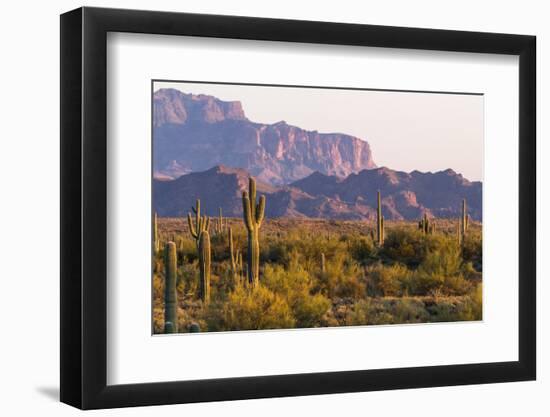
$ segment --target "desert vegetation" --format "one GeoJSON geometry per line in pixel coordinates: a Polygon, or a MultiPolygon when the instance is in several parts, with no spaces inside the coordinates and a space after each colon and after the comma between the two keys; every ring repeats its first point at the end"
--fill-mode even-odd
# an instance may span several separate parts
{"type": "Polygon", "coordinates": [[[324,220],[292,218],[264,218],[266,198],[257,196],[255,180],[250,179],[249,188],[242,196],[243,218],[224,217],[220,208],[218,216],[212,219],[202,214],[199,199],[186,219],[154,216],[153,267],[153,320],[155,333],[196,332],[414,323],[481,320],[482,314],[482,225],[470,219],[467,213],[467,203],[463,200],[460,218],[430,218],[426,215],[414,222],[384,220],[379,193],[376,221],[324,220]]]}

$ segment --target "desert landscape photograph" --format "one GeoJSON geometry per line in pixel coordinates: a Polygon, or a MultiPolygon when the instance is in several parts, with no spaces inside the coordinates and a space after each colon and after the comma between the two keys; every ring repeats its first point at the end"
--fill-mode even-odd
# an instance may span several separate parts
{"type": "Polygon", "coordinates": [[[477,321],[482,320],[482,263],[483,94],[419,92],[163,81],[152,82],[152,217],[152,334],[192,333],[477,321]]]}

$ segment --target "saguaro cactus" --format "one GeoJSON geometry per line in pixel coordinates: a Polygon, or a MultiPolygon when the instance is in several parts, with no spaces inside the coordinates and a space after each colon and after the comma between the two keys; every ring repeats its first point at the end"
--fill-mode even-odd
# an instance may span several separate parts
{"type": "Polygon", "coordinates": [[[249,180],[249,192],[244,191],[242,196],[243,206],[243,212],[244,222],[248,232],[248,249],[247,253],[248,263],[248,281],[253,287],[258,285],[259,281],[259,259],[260,255],[259,240],[259,230],[264,216],[266,200],[265,196],[261,196],[258,205],[256,201],[256,183],[252,176],[249,180]]]}
{"type": "Polygon", "coordinates": [[[326,263],[325,254],[323,253],[321,253],[321,273],[326,273],[326,263]]]}
{"type": "Polygon", "coordinates": [[[234,284],[240,281],[242,270],[242,256],[239,250],[234,250],[234,244],[232,228],[230,227],[228,228],[229,240],[230,257],[231,269],[231,273],[234,284]]]}
{"type": "Polygon", "coordinates": [[[165,333],[175,333],[178,331],[177,326],[177,302],[176,283],[177,265],[176,246],[174,242],[168,242],[165,247],[165,317],[164,315],[165,323],[165,333]]]}
{"type": "Polygon", "coordinates": [[[160,243],[158,235],[158,219],[157,212],[155,212],[154,215],[153,230],[154,250],[155,255],[159,252],[160,248],[160,243]]]}
{"type": "Polygon", "coordinates": [[[210,278],[211,256],[211,252],[210,239],[208,231],[203,231],[200,236],[199,245],[199,259],[200,281],[200,297],[206,305],[210,300],[210,278]]]}
{"type": "Polygon", "coordinates": [[[197,245],[199,261],[200,281],[200,297],[205,303],[209,303],[210,293],[210,274],[211,252],[209,232],[210,219],[206,216],[201,216],[200,208],[201,209],[199,198],[196,201],[196,207],[191,207],[195,215],[195,220],[194,224],[191,214],[188,212],[188,222],[190,233],[195,240],[197,245]]]}
{"type": "Polygon", "coordinates": [[[201,210],[200,199],[196,199],[196,207],[191,208],[195,216],[195,222],[193,223],[192,215],[188,212],[188,224],[190,233],[196,242],[197,248],[199,247],[200,238],[202,233],[209,230],[210,222],[210,218],[206,216],[201,216],[201,210]]]}
{"type": "Polygon", "coordinates": [[[223,233],[224,225],[224,219],[222,209],[223,208],[219,207],[219,212],[216,224],[216,232],[217,234],[221,234],[223,233]]]}
{"type": "Polygon", "coordinates": [[[174,324],[171,322],[165,322],[164,332],[165,334],[174,333],[178,333],[175,331],[174,324]]]}
{"type": "Polygon", "coordinates": [[[381,194],[379,190],[377,193],[377,242],[378,246],[382,246],[384,242],[384,218],[382,214],[381,199],[381,194]]]}
{"type": "Polygon", "coordinates": [[[244,275],[244,270],[242,252],[240,251],[238,252],[237,263],[237,267],[240,272],[240,277],[242,281],[242,279],[244,275]]]}
{"type": "Polygon", "coordinates": [[[436,227],[434,220],[429,220],[426,213],[425,212],[423,217],[419,223],[419,229],[426,235],[435,233],[436,227]]]}
{"type": "Polygon", "coordinates": [[[462,231],[462,238],[464,239],[465,236],[467,231],[468,225],[468,219],[467,208],[466,199],[462,199],[462,219],[461,223],[462,231]]]}

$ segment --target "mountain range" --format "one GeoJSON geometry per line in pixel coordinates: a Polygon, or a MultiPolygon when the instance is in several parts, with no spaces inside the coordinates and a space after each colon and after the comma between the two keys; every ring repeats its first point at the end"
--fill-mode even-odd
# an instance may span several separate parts
{"type": "MultiPolygon", "coordinates": [[[[266,195],[266,217],[325,218],[347,220],[370,220],[376,217],[377,190],[381,192],[383,214],[387,220],[417,220],[424,214],[441,218],[459,217],[463,197],[467,200],[469,214],[475,220],[481,221],[482,215],[482,182],[471,182],[450,169],[434,173],[422,173],[418,171],[407,173],[384,168],[366,169],[342,177],[315,172],[306,177],[287,185],[275,186],[259,180],[257,184],[258,193],[266,195]]],[[[210,169],[181,176],[175,180],[153,179],[153,209],[161,216],[185,216],[196,199],[200,197],[204,213],[215,217],[220,206],[225,216],[242,217],[242,191],[247,190],[250,173],[243,169],[217,165],[210,169]]]]}
{"type": "Polygon", "coordinates": [[[341,133],[321,133],[290,125],[283,121],[271,124],[257,123],[247,118],[239,101],[224,101],[209,95],[187,94],[175,89],[158,89],[153,96],[153,172],[156,179],[174,179],[191,172],[204,171],[218,165],[241,168],[262,182],[274,186],[287,185],[315,173],[345,178],[351,174],[376,167],[368,141],[341,133]]]}

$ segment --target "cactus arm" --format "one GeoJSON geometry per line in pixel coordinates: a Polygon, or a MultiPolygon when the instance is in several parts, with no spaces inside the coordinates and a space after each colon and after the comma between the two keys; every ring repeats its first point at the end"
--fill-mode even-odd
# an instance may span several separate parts
{"type": "Polygon", "coordinates": [[[249,179],[249,189],[250,213],[252,222],[256,222],[256,184],[255,180],[251,177],[249,179]]]}
{"type": "Polygon", "coordinates": [[[229,236],[229,243],[230,255],[230,259],[233,269],[234,269],[235,264],[236,260],[234,251],[233,238],[232,228],[229,228],[228,234],[229,236]]]}
{"type": "Polygon", "coordinates": [[[382,214],[381,221],[381,239],[380,244],[382,245],[384,244],[385,234],[385,228],[384,230],[385,224],[385,220],[383,215],[382,214]]]}
{"type": "Polygon", "coordinates": [[[261,224],[263,220],[265,211],[265,207],[266,199],[264,195],[263,194],[260,198],[259,204],[256,208],[256,223],[259,227],[261,224]]]}
{"type": "Polygon", "coordinates": [[[191,214],[188,213],[187,220],[188,218],[188,226],[191,234],[194,239],[197,239],[198,237],[198,236],[192,221],[191,214]]]}
{"type": "Polygon", "coordinates": [[[250,204],[250,200],[247,192],[243,192],[242,200],[243,202],[243,214],[245,225],[249,231],[253,229],[253,224],[251,215],[250,204]]]}
{"type": "Polygon", "coordinates": [[[209,232],[210,226],[210,217],[206,218],[206,219],[204,231],[209,232]]]}
{"type": "Polygon", "coordinates": [[[199,224],[198,229],[199,233],[203,232],[205,230],[206,222],[206,218],[205,216],[201,216],[199,219],[199,224]]]}
{"type": "Polygon", "coordinates": [[[200,237],[201,229],[200,222],[201,218],[200,201],[198,198],[196,201],[196,207],[197,208],[193,209],[195,214],[195,223],[196,227],[197,239],[201,238],[200,237]]]}

